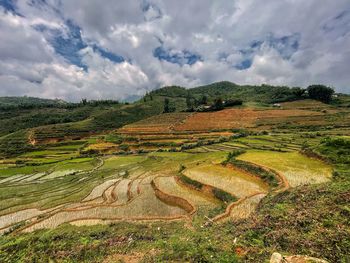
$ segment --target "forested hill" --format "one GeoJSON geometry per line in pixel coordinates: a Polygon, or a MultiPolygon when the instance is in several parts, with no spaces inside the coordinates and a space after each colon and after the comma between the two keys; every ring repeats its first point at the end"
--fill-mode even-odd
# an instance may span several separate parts
{"type": "Polygon", "coordinates": [[[50,107],[48,106],[56,107],[68,104],[68,103],[62,100],[57,100],[47,99],[32,97],[22,96],[24,97],[0,97],[0,107],[1,109],[12,108],[17,108],[21,107],[22,108],[43,107],[50,107]]]}
{"type": "Polygon", "coordinates": [[[303,89],[298,87],[277,86],[265,85],[258,86],[244,85],[240,85],[226,81],[222,81],[203,86],[196,87],[191,89],[187,89],[183,87],[175,86],[168,86],[151,92],[150,95],[154,95],[170,97],[185,97],[189,96],[197,98],[204,95],[208,97],[209,100],[219,97],[223,99],[240,99],[246,102],[251,101],[267,103],[273,103],[294,100],[299,98],[304,95],[303,89]]]}

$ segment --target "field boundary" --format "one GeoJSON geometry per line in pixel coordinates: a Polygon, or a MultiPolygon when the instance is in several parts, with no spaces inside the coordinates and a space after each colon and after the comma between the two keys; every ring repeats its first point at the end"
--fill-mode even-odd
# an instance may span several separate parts
{"type": "Polygon", "coordinates": [[[174,205],[179,207],[183,209],[191,215],[193,215],[197,210],[197,208],[187,200],[183,198],[173,195],[166,193],[159,188],[155,183],[155,179],[161,177],[167,177],[165,176],[158,176],[151,181],[151,185],[154,190],[157,197],[159,199],[163,202],[170,205],[174,205]]]}
{"type": "Polygon", "coordinates": [[[228,217],[230,217],[232,209],[236,206],[240,204],[244,201],[257,195],[263,194],[267,194],[264,192],[257,192],[247,196],[246,196],[240,199],[239,200],[228,205],[224,213],[220,214],[216,216],[212,219],[213,222],[217,222],[227,218],[228,217]]]}

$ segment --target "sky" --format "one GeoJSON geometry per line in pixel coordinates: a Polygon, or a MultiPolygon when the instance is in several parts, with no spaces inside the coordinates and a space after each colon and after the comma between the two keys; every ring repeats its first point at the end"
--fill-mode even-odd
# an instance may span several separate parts
{"type": "Polygon", "coordinates": [[[123,100],[142,95],[148,91],[168,85],[184,86],[189,88],[218,81],[231,81],[238,84],[268,84],[306,87],[311,84],[323,84],[331,86],[338,92],[350,93],[350,0],[344,0],[185,0],[37,0],[0,0],[0,96],[29,96],[77,101],[83,99],[116,99],[123,100]]]}

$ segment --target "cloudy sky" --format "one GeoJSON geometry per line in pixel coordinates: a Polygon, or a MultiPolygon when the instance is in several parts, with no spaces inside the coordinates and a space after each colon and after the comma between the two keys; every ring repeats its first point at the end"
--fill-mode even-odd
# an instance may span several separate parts
{"type": "Polygon", "coordinates": [[[217,81],[226,80],[241,84],[259,84],[266,83],[280,85],[306,86],[313,83],[320,83],[333,86],[337,91],[350,93],[350,0],[175,0],[0,0],[0,96],[24,95],[77,101],[82,98],[97,99],[103,98],[124,99],[133,95],[142,95],[147,91],[166,85],[177,85],[192,87],[217,81]]]}

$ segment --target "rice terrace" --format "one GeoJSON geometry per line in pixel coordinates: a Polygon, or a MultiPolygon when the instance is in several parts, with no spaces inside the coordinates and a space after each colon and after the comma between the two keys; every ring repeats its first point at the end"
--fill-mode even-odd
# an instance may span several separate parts
{"type": "Polygon", "coordinates": [[[0,0],[0,263],[290,263],[350,263],[350,0],[263,0],[183,0],[173,1],[155,0],[105,1],[91,0],[0,0]]]}
{"type": "MultiPolygon", "coordinates": [[[[179,254],[178,246],[194,245],[207,235],[216,239],[214,244],[205,242],[203,249],[215,249],[218,262],[251,261],[266,259],[275,249],[285,253],[300,254],[297,247],[287,248],[272,238],[260,224],[265,224],[272,231],[291,231],[284,234],[292,236],[288,243],[301,242],[300,237],[312,243],[313,238],[305,235],[299,214],[305,205],[313,207],[304,208],[305,218],[313,217],[313,211],[321,208],[324,218],[313,218],[321,223],[307,223],[313,236],[333,228],[329,220],[336,220],[346,228],[335,230],[344,235],[339,254],[324,252],[326,244],[319,244],[311,256],[325,257],[334,262],[343,258],[347,254],[349,230],[340,215],[347,213],[349,140],[350,119],[349,96],[343,95],[329,104],[305,97],[290,99],[275,106],[262,99],[243,102],[236,106],[226,106],[213,110],[189,109],[188,94],[184,89],[168,87],[153,92],[133,104],[103,102],[97,114],[84,120],[60,124],[46,124],[27,128],[17,127],[16,116],[0,120],[18,130],[1,136],[0,205],[1,257],[7,262],[10,255],[20,261],[23,256],[10,254],[16,247],[44,235],[50,240],[72,238],[72,246],[82,246],[81,237],[85,240],[80,252],[48,245],[51,253],[39,256],[38,261],[53,258],[63,260],[58,251],[67,251],[72,261],[99,259],[105,255],[124,260],[124,256],[134,256],[139,260],[173,260],[177,258],[191,261],[194,256],[207,257],[195,249],[188,254],[179,254]],[[116,247],[108,245],[116,232],[118,237],[131,237],[135,245],[130,247],[129,241],[120,241],[116,247]],[[164,98],[174,104],[176,110],[162,113],[164,98]],[[332,201],[334,197],[339,201],[328,208],[323,203],[332,201]],[[98,254],[85,254],[84,249],[99,250],[98,254]],[[137,116],[133,108],[143,109],[144,116],[137,116]],[[216,229],[226,232],[226,236],[215,236],[216,229]],[[100,123],[97,119],[110,117],[106,123],[100,123]],[[127,119],[117,117],[129,111],[127,119]],[[149,246],[157,248],[148,253],[149,246]],[[336,210],[335,214],[330,214],[329,209],[336,210]],[[180,240],[173,239],[172,235],[179,236],[180,240]],[[250,245],[252,237],[256,245],[250,245]]],[[[98,108],[93,103],[85,105],[49,105],[53,109],[65,112],[65,107],[73,107],[73,111],[80,110],[91,111],[98,108]]],[[[3,106],[3,115],[7,116],[9,109],[19,111],[23,118],[31,118],[32,110],[20,105],[3,106]]],[[[234,92],[235,84],[223,82],[206,87],[210,97],[210,89],[230,86],[234,92]]],[[[208,100],[207,105],[218,103],[214,98],[208,100]]],[[[38,247],[26,248],[29,254],[38,247]]],[[[260,93],[264,88],[255,87],[260,93]]],[[[324,238],[331,238],[330,234],[325,234],[324,238]]],[[[42,105],[38,111],[48,106],[42,105]]],[[[194,101],[199,98],[191,95],[194,101]]]]}

